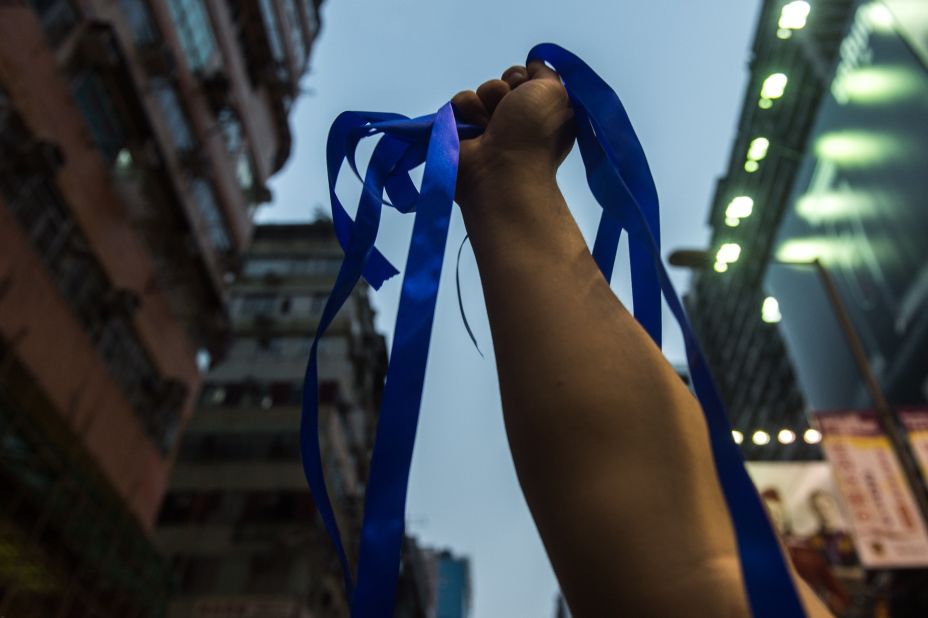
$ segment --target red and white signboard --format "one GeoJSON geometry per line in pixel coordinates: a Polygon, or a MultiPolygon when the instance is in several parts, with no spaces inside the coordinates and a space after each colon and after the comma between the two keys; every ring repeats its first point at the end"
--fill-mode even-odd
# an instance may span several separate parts
{"type": "Polygon", "coordinates": [[[882,430],[874,411],[841,411],[817,413],[812,416],[823,435],[822,445],[834,472],[839,489],[847,507],[861,563],[866,567],[877,568],[900,567],[920,567],[928,565],[928,532],[889,440],[882,430]]]}
{"type": "Polygon", "coordinates": [[[903,409],[899,411],[899,416],[906,430],[911,447],[924,479],[928,479],[928,409],[922,408],[920,409],[903,409]]]}

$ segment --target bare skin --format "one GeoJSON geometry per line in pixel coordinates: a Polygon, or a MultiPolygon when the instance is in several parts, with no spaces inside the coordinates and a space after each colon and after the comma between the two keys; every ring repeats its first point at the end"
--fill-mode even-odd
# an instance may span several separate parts
{"type": "MultiPolygon", "coordinates": [[[[577,618],[611,616],[749,616],[731,521],[715,472],[705,424],[699,405],[651,340],[620,302],[596,266],[556,183],[555,174],[573,144],[572,110],[559,77],[542,63],[508,69],[501,78],[453,97],[457,118],[486,128],[482,136],[462,142],[457,195],[474,248],[484,290],[496,354],[506,430],[521,485],[571,610],[577,618]]],[[[831,615],[795,575],[810,617],[831,615]]]]}

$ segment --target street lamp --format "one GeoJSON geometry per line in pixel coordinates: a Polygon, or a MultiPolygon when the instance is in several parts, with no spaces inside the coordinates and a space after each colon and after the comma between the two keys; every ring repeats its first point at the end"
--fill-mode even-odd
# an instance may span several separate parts
{"type": "MultiPolygon", "coordinates": [[[[816,258],[809,261],[788,261],[771,259],[769,263],[788,266],[808,267],[814,269],[822,283],[837,322],[847,341],[851,354],[874,404],[881,424],[902,467],[907,480],[916,498],[923,516],[928,520],[928,498],[907,440],[893,413],[873,371],[861,341],[853,325],[846,307],[830,274],[820,260],[816,258]]],[[[681,249],[670,253],[669,260],[670,265],[695,270],[710,270],[717,259],[709,252],[695,249],[681,249]]],[[[774,314],[773,303],[765,302],[765,322],[776,323],[780,317],[778,304],[774,314]]],[[[806,432],[806,442],[813,443],[808,437],[810,432],[806,432]]],[[[820,438],[818,431],[812,436],[820,438]]]]}

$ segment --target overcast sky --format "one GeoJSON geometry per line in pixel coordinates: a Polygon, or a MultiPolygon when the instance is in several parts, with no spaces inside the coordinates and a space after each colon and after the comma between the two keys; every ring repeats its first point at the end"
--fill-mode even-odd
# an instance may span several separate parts
{"type": "MultiPolygon", "coordinates": [[[[708,241],[706,218],[716,179],[725,168],[743,93],[759,0],[602,0],[581,2],[510,0],[327,0],[323,5],[323,29],[315,45],[303,96],[292,118],[294,149],[286,169],[271,182],[276,200],[258,214],[261,221],[310,220],[319,209],[328,210],[324,152],[327,130],[341,110],[391,111],[413,116],[435,111],[457,91],[475,86],[523,60],[534,43],[556,42],[582,57],[619,93],[645,148],[661,199],[664,254],[677,247],[701,247],[708,241]]],[[[454,253],[465,233],[458,211],[454,214],[439,298],[409,492],[408,529],[425,544],[449,548],[472,558],[475,618],[552,616],[557,585],[517,483],[505,437],[486,314],[473,255],[466,249],[462,264],[462,290],[467,314],[486,358],[481,358],[470,343],[459,316],[454,285],[454,253]]],[[[584,234],[591,242],[599,211],[586,186],[579,154],[575,151],[564,165],[558,179],[584,234]]],[[[404,263],[413,219],[387,210],[377,246],[399,267],[404,263]]],[[[373,295],[380,329],[391,336],[400,287],[398,276],[373,295]]],[[[683,363],[682,342],[665,312],[665,351],[672,362],[683,363]]],[[[624,248],[620,248],[615,287],[621,298],[629,298],[624,248]]],[[[345,174],[338,190],[350,211],[358,190],[345,174]]],[[[675,282],[681,294],[686,288],[686,274],[677,272],[675,282]]]]}

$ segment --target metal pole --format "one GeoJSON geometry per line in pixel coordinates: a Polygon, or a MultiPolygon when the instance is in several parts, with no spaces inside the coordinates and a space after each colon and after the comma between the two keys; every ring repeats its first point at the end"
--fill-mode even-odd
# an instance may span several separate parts
{"type": "Polygon", "coordinates": [[[808,263],[780,262],[789,265],[810,265],[814,267],[821,280],[840,327],[848,343],[852,355],[876,408],[878,417],[897,457],[918,504],[924,520],[928,521],[928,496],[906,436],[899,425],[872,369],[861,341],[853,325],[846,307],[830,274],[818,258],[808,263]]]}

